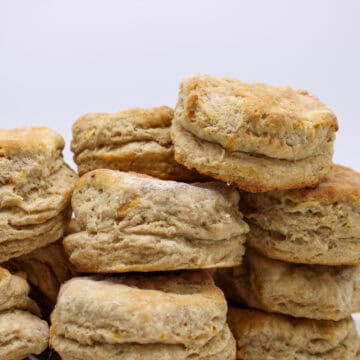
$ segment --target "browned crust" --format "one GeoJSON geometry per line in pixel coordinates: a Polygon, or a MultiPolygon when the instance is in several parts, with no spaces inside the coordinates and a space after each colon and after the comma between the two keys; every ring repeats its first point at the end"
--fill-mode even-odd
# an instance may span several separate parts
{"type": "Polygon", "coordinates": [[[212,89],[216,89],[216,92],[229,96],[241,97],[245,100],[242,106],[242,111],[248,120],[252,122],[257,123],[266,116],[267,120],[267,128],[281,131],[287,128],[294,130],[305,127],[308,123],[306,114],[316,107],[317,113],[312,115],[315,124],[314,129],[318,129],[322,126],[328,126],[337,132],[338,128],[337,119],[333,112],[324,105],[318,98],[304,90],[296,90],[289,87],[283,87],[273,86],[262,83],[248,84],[236,79],[228,78],[217,78],[206,75],[197,75],[184,81],[183,85],[187,93],[192,93],[187,99],[185,106],[188,118],[193,118],[196,110],[199,98],[212,89]]]}
{"type": "MultiPolygon", "coordinates": [[[[121,188],[122,179],[128,174],[142,178],[146,178],[150,181],[158,182],[162,180],[147,174],[140,173],[132,171],[124,172],[114,170],[110,169],[96,169],[86,173],[76,181],[73,193],[74,192],[88,184],[95,187],[112,187],[117,189],[121,188]]],[[[173,181],[174,187],[177,184],[183,184],[180,182],[173,181]]]]}
{"type": "Polygon", "coordinates": [[[319,201],[329,203],[338,202],[336,201],[343,202],[348,201],[352,203],[360,204],[360,173],[347,167],[340,165],[334,165],[332,169],[317,187],[299,189],[287,192],[286,196],[292,200],[304,202],[305,201],[319,201]]]}
{"type": "Polygon", "coordinates": [[[155,155],[153,154],[145,154],[138,155],[134,154],[118,156],[114,155],[105,155],[101,156],[95,155],[92,160],[94,162],[88,167],[88,163],[78,162],[78,170],[80,177],[95,168],[99,169],[103,168],[128,172],[135,171],[164,180],[170,180],[187,182],[206,181],[210,181],[207,177],[176,162],[173,153],[163,154],[161,157],[159,153],[155,155]],[[152,167],[148,165],[152,163],[152,167]]]}
{"type": "Polygon", "coordinates": [[[110,120],[115,119],[119,121],[123,119],[129,118],[136,124],[140,124],[143,128],[170,127],[172,119],[174,115],[174,110],[167,106],[161,106],[154,108],[146,109],[138,108],[134,108],[114,113],[89,113],[82,116],[73,124],[73,132],[75,132],[78,128],[83,127],[87,127],[89,123],[94,122],[100,125],[109,121],[110,120]]]}
{"type": "Polygon", "coordinates": [[[10,155],[27,151],[40,152],[49,152],[63,149],[65,144],[63,137],[54,131],[46,127],[27,127],[29,128],[0,129],[0,157],[6,157],[10,155]]]}

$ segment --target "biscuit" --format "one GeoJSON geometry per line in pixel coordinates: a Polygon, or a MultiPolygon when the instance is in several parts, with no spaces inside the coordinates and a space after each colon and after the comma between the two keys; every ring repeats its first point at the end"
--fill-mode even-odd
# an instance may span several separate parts
{"type": "Polygon", "coordinates": [[[306,92],[282,87],[276,87],[264,84],[247,84],[235,79],[214,77],[203,75],[185,79],[181,84],[171,134],[174,145],[176,161],[191,169],[196,169],[199,173],[234,184],[247,191],[256,192],[297,188],[317,184],[329,171],[332,164],[333,144],[338,127],[336,116],[315,97],[306,92]]]}
{"type": "Polygon", "coordinates": [[[48,326],[46,322],[27,312],[19,310],[0,312],[0,358],[3,360],[21,360],[32,354],[39,354],[45,350],[48,345],[48,339],[49,335],[48,326]]]}
{"type": "Polygon", "coordinates": [[[21,360],[28,355],[41,353],[48,346],[48,326],[46,322],[41,320],[36,316],[40,314],[39,308],[34,301],[29,298],[30,287],[22,277],[12,274],[4,268],[0,267],[0,360],[21,360]]]}
{"type": "Polygon", "coordinates": [[[282,315],[272,314],[254,310],[248,310],[231,307],[228,314],[228,321],[237,343],[237,360],[271,360],[275,359],[288,360],[333,360],[337,359],[346,360],[354,360],[359,346],[359,339],[356,332],[354,321],[350,318],[338,321],[333,321],[315,320],[299,318],[294,318],[282,315]]]}
{"type": "Polygon", "coordinates": [[[0,262],[5,261],[11,257],[18,256],[30,252],[36,248],[59,239],[63,234],[64,225],[69,219],[69,207],[72,189],[76,179],[76,175],[64,162],[62,155],[64,144],[63,138],[55,132],[47,128],[24,128],[22,129],[0,130],[0,207],[1,211],[0,218],[0,262]]]}
{"type": "Polygon", "coordinates": [[[173,109],[166,106],[162,106],[157,108],[145,109],[136,108],[116,113],[95,113],[82,116],[73,124],[73,138],[71,148],[74,154],[74,160],[77,165],[80,175],[95,169],[104,168],[125,171],[133,171],[146,174],[163,179],[185,181],[194,181],[204,178],[194,171],[189,170],[176,162],[174,158],[173,145],[170,136],[170,127],[174,113],[173,109]]]}
{"type": "Polygon", "coordinates": [[[30,287],[26,281],[21,277],[10,273],[7,269],[0,267],[0,314],[5,311],[13,309],[26,310],[38,315],[40,314],[39,308],[33,300],[29,298],[30,287]]]}
{"type": "Polygon", "coordinates": [[[251,307],[271,312],[283,313],[297,317],[302,317],[321,320],[340,320],[351,316],[351,313],[360,311],[360,266],[340,266],[304,265],[284,262],[267,258],[254,250],[248,248],[243,259],[243,264],[239,267],[224,269],[218,269],[215,276],[217,284],[224,292],[228,299],[239,302],[251,307]]]}
{"type": "Polygon", "coordinates": [[[237,191],[222,183],[214,183],[188,184],[171,181],[165,181],[145,176],[104,169],[99,169],[86,174],[77,181],[72,199],[72,203],[78,225],[81,231],[64,238],[64,247],[77,271],[101,273],[138,271],[142,272],[234,266],[240,264],[244,249],[245,235],[248,231],[248,226],[242,219],[242,215],[238,209],[239,195],[237,191]]]}
{"type": "Polygon", "coordinates": [[[242,198],[243,210],[250,225],[250,232],[246,243],[268,257],[291,262],[300,263],[330,265],[351,265],[360,264],[360,174],[343,166],[335,165],[332,170],[317,187],[285,191],[277,191],[257,194],[243,193],[242,198]]]}
{"type": "Polygon", "coordinates": [[[17,272],[24,272],[28,281],[32,287],[34,287],[53,305],[55,305],[61,284],[68,280],[76,275],[76,273],[69,262],[62,245],[62,241],[58,241],[58,242],[39,248],[28,254],[9,260],[5,267],[17,272]]]}
{"type": "Polygon", "coordinates": [[[209,274],[201,271],[190,271],[166,275],[98,276],[74,278],[62,286],[55,309],[51,316],[50,343],[64,360],[93,359],[131,360],[140,359],[170,359],[174,360],[191,359],[210,359],[214,360],[227,359],[235,360],[235,343],[226,323],[227,304],[222,292],[214,284],[209,274]]]}

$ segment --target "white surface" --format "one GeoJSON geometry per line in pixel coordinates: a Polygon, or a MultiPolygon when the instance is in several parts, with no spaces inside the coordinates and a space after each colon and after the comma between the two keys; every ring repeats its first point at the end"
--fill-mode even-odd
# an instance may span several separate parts
{"type": "MultiPolygon", "coordinates": [[[[184,0],[180,1],[144,0],[127,1],[111,0],[31,0],[0,0],[0,127],[14,127],[34,125],[47,125],[62,133],[69,145],[72,122],[82,113],[98,111],[114,111],[136,106],[175,105],[179,81],[184,77],[196,73],[232,76],[251,82],[258,81],[307,89],[317,95],[337,113],[341,129],[337,138],[335,161],[360,170],[360,117],[359,113],[360,53],[360,0],[313,0],[291,1],[286,0],[240,1],[184,0]]],[[[71,154],[67,146],[66,159],[71,162],[71,154]]]]}

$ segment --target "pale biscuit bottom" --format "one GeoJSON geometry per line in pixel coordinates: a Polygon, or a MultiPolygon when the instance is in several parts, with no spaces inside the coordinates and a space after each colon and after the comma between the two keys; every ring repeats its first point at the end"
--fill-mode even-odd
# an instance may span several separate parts
{"type": "Polygon", "coordinates": [[[81,360],[85,359],[94,360],[104,359],[121,360],[191,360],[236,360],[235,341],[227,325],[226,325],[222,331],[202,347],[198,348],[187,348],[179,344],[163,344],[159,343],[147,344],[134,343],[112,344],[93,343],[91,344],[82,344],[70,339],[64,337],[51,334],[51,344],[61,356],[63,360],[81,360]]]}
{"type": "Polygon", "coordinates": [[[75,160],[78,166],[78,170],[80,175],[93,170],[102,168],[107,169],[126,171],[131,171],[145,174],[166,180],[175,180],[187,182],[193,182],[203,180],[206,178],[194,171],[189,170],[175,161],[173,147],[164,147],[158,144],[140,143],[135,142],[111,149],[87,149],[76,155],[75,160]]]}
{"type": "Polygon", "coordinates": [[[291,161],[273,158],[241,152],[236,152],[230,153],[217,144],[206,141],[199,138],[187,131],[175,120],[172,126],[172,137],[174,144],[176,161],[191,169],[195,169],[200,173],[224,181],[231,183],[247,191],[254,192],[259,192],[280,189],[289,189],[315,185],[319,183],[324,176],[330,171],[332,163],[333,145],[331,142],[327,143],[319,154],[301,160],[291,161]]]}
{"type": "Polygon", "coordinates": [[[139,272],[206,268],[235,266],[240,264],[244,251],[245,236],[238,236],[232,239],[218,241],[178,238],[172,239],[149,235],[130,235],[119,237],[110,233],[104,233],[93,235],[86,232],[81,232],[65,237],[64,246],[71,262],[79,272],[93,272],[100,273],[141,271],[139,272]]]}

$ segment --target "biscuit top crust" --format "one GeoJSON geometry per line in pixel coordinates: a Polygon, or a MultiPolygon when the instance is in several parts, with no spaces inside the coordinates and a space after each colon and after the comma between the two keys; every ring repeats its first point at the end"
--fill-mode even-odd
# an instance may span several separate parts
{"type": "Polygon", "coordinates": [[[115,191],[118,190],[127,190],[131,188],[143,189],[143,192],[152,190],[159,191],[172,189],[176,189],[179,191],[183,191],[186,195],[186,191],[196,191],[208,196],[214,196],[226,198],[228,203],[237,206],[239,199],[239,194],[234,188],[230,187],[223,183],[219,182],[196,183],[190,184],[175,181],[158,179],[147,175],[133,172],[125,172],[107,169],[97,169],[83,175],[77,182],[75,185],[74,194],[83,188],[92,187],[99,189],[107,189],[115,191]]]}
{"type": "Polygon", "coordinates": [[[239,194],[237,190],[221,182],[213,182],[189,184],[173,181],[166,181],[139,174],[103,169],[97,169],[85,174],[76,183],[72,198],[72,205],[76,216],[76,220],[81,230],[89,233],[110,232],[126,237],[131,234],[143,236],[144,234],[166,238],[184,238],[211,241],[219,241],[242,236],[249,231],[249,227],[243,220],[242,213],[238,210],[239,202],[239,194]]]}
{"type": "Polygon", "coordinates": [[[54,131],[46,127],[30,127],[26,128],[6,129],[0,130],[0,157],[6,157],[14,154],[26,152],[36,152],[34,153],[44,152],[48,153],[63,149],[65,144],[63,137],[54,131]]]}
{"type": "Polygon", "coordinates": [[[133,172],[124,172],[116,170],[108,169],[95,169],[81,176],[75,185],[75,190],[77,191],[84,187],[91,186],[95,188],[107,188],[115,190],[123,187],[127,185],[132,186],[130,185],[138,186],[143,183],[147,183],[160,188],[160,190],[163,185],[163,188],[167,187],[176,186],[176,184],[188,186],[188,184],[178,182],[174,181],[166,181],[144,174],[133,172]]]}
{"type": "Polygon", "coordinates": [[[311,352],[324,352],[329,351],[340,344],[347,336],[355,331],[353,320],[350,318],[338,321],[314,320],[302,318],[297,318],[276,314],[267,313],[255,310],[249,310],[232,307],[230,307],[228,313],[229,324],[234,333],[235,338],[245,343],[245,339],[254,338],[260,339],[264,336],[271,337],[272,341],[282,341],[289,340],[291,346],[295,346],[311,352]]]}
{"type": "Polygon", "coordinates": [[[74,297],[82,295],[86,289],[92,289],[94,298],[105,299],[111,299],[115,300],[117,294],[123,292],[130,298],[119,300],[117,304],[120,305],[122,300],[135,308],[138,305],[130,299],[132,295],[137,299],[137,294],[147,298],[146,303],[156,300],[151,306],[158,305],[159,295],[165,302],[169,300],[169,305],[174,302],[185,303],[198,303],[200,299],[209,300],[219,304],[226,310],[226,303],[222,292],[219,288],[215,286],[214,281],[210,274],[206,271],[198,270],[200,271],[185,271],[171,272],[165,275],[161,274],[140,274],[112,276],[104,275],[95,275],[71,279],[62,288],[61,295],[70,294],[74,297]],[[108,289],[109,293],[105,296],[101,289],[108,289]],[[193,295],[182,298],[181,295],[193,295]],[[81,284],[81,286],[75,286],[75,284],[81,284]]]}
{"type": "Polygon", "coordinates": [[[338,128],[337,119],[333,112],[314,96],[303,90],[297,90],[287,87],[278,87],[260,83],[248,84],[238,80],[229,78],[218,78],[205,75],[199,75],[184,80],[180,86],[179,99],[176,110],[175,119],[186,129],[204,140],[217,143],[230,152],[241,151],[262,154],[271,157],[289,159],[300,159],[313,155],[323,143],[334,139],[334,133],[338,128]]]}
{"type": "MultiPolygon", "coordinates": [[[[81,116],[72,126],[73,140],[71,146],[71,150],[76,154],[88,148],[92,148],[118,143],[138,140],[139,136],[144,140],[147,138],[150,139],[154,136],[151,132],[146,136],[143,132],[137,134],[140,128],[145,131],[148,129],[158,129],[169,128],[174,115],[174,110],[167,106],[145,109],[139,108],[135,108],[113,113],[91,113],[81,116]]],[[[170,142],[170,135],[168,135],[166,140],[170,142]]]]}
{"type": "Polygon", "coordinates": [[[342,203],[347,202],[356,206],[360,206],[360,173],[357,172],[347,167],[335,164],[330,172],[318,186],[311,188],[305,188],[293,190],[289,190],[283,193],[285,197],[296,202],[315,201],[329,203],[341,202],[342,203]]]}
{"type": "Polygon", "coordinates": [[[144,127],[166,127],[170,126],[171,122],[174,112],[170,107],[166,106],[162,106],[158,107],[152,108],[147,109],[137,108],[130,109],[114,113],[89,113],[82,116],[73,124],[73,131],[80,127],[95,125],[99,125],[103,123],[114,121],[127,121],[131,120],[134,124],[138,125],[142,125],[144,127]]]}

